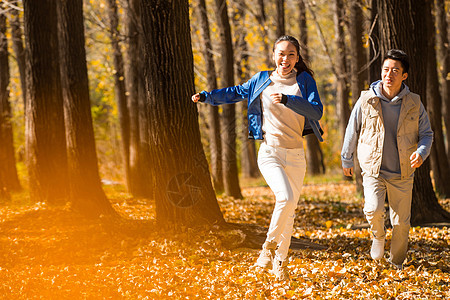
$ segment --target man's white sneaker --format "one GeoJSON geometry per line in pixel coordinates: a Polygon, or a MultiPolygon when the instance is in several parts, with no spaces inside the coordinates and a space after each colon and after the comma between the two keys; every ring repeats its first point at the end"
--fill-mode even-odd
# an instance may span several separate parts
{"type": "Polygon", "coordinates": [[[276,276],[276,280],[285,282],[288,281],[289,281],[289,274],[287,266],[288,264],[288,260],[281,261],[277,259],[276,258],[273,262],[273,264],[272,273],[276,276]]]}
{"type": "Polygon", "coordinates": [[[383,258],[384,254],[385,239],[384,238],[380,239],[378,239],[374,237],[372,243],[370,254],[371,254],[372,259],[377,260],[383,258]]]}
{"type": "Polygon", "coordinates": [[[271,268],[272,266],[275,255],[275,251],[277,247],[277,243],[275,242],[270,242],[266,241],[263,245],[262,249],[255,265],[262,268],[271,268]]]}

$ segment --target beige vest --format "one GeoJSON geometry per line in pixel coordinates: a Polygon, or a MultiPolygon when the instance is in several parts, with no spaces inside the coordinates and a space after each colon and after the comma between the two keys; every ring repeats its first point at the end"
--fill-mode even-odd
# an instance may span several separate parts
{"type": "MultiPolygon", "coordinates": [[[[361,129],[359,137],[357,153],[359,162],[362,170],[365,174],[377,177],[379,176],[382,158],[382,155],[389,155],[389,153],[383,153],[384,136],[385,132],[382,110],[380,100],[372,90],[362,92],[359,101],[361,101],[361,129]]],[[[410,93],[403,97],[402,101],[397,130],[397,141],[402,179],[408,178],[414,173],[415,169],[410,167],[410,157],[413,152],[417,150],[419,131],[420,99],[418,94],[410,93]]]]}

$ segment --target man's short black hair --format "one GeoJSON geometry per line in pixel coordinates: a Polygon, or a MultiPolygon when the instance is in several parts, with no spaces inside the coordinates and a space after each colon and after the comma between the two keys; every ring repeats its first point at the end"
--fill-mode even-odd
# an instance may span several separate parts
{"type": "Polygon", "coordinates": [[[408,73],[409,69],[409,58],[407,54],[403,51],[398,49],[390,49],[386,54],[384,60],[389,59],[395,60],[400,62],[402,66],[403,70],[403,73],[408,73]]]}

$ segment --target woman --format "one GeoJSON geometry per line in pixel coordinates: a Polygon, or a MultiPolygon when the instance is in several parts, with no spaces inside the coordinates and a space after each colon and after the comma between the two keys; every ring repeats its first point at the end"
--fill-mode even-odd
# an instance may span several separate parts
{"type": "Polygon", "coordinates": [[[320,141],[324,141],[321,136],[322,131],[318,122],[322,115],[323,108],[311,70],[307,67],[300,54],[299,42],[293,36],[282,36],[274,43],[273,52],[273,58],[276,65],[276,71],[263,71],[256,74],[247,82],[241,85],[215,90],[209,92],[203,91],[192,96],[194,102],[203,102],[215,105],[234,103],[248,99],[248,115],[249,137],[264,140],[261,144],[258,155],[258,166],[263,176],[276,197],[276,202],[266,240],[255,265],[264,268],[271,268],[278,280],[285,281],[289,280],[289,275],[287,269],[287,256],[290,244],[294,221],[295,211],[302,187],[306,169],[305,157],[303,147],[303,136],[310,133],[314,133],[320,141]]]}

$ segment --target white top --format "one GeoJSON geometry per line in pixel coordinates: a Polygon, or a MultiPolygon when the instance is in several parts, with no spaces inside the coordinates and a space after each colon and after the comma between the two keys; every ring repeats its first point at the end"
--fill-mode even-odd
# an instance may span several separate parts
{"type": "Polygon", "coordinates": [[[299,148],[303,148],[303,139],[302,134],[304,126],[305,118],[301,115],[288,108],[282,103],[273,104],[270,95],[274,93],[281,93],[287,95],[293,95],[302,96],[296,80],[297,73],[295,70],[286,76],[280,76],[277,72],[273,72],[270,76],[271,84],[265,88],[262,94],[263,124],[262,128],[265,133],[265,143],[273,147],[280,147],[290,149],[299,148]]]}

